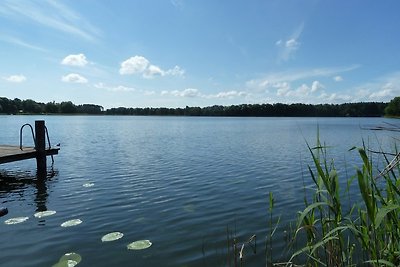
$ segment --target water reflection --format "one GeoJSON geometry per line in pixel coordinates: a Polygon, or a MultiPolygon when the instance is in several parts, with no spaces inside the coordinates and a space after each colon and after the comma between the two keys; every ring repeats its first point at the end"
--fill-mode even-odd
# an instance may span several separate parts
{"type": "Polygon", "coordinates": [[[58,175],[58,171],[52,168],[44,172],[37,172],[35,176],[29,172],[0,172],[0,199],[4,198],[3,199],[2,203],[6,203],[9,202],[9,199],[15,199],[15,197],[10,198],[10,194],[13,195],[17,195],[18,198],[23,199],[25,198],[25,191],[31,188],[35,188],[36,189],[34,201],[36,205],[36,212],[48,210],[46,206],[49,194],[48,193],[48,183],[51,183],[58,175]]]}

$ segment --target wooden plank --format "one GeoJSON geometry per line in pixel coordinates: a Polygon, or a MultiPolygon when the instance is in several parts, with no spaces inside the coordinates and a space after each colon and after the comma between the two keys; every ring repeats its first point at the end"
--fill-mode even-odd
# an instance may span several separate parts
{"type": "MultiPolygon", "coordinates": [[[[4,145],[0,145],[0,164],[5,163],[16,161],[24,160],[34,158],[36,158],[37,154],[36,148],[32,147],[24,147],[23,146],[22,151],[19,146],[4,145]]],[[[46,156],[58,154],[59,147],[55,147],[57,148],[46,148],[45,151],[46,156]]]]}

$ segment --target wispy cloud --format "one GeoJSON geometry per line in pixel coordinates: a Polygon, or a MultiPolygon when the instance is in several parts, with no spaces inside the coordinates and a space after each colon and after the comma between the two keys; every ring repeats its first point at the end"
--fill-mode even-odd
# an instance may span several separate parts
{"type": "Polygon", "coordinates": [[[94,87],[100,89],[104,89],[108,91],[117,92],[130,92],[137,91],[134,88],[120,85],[116,86],[108,86],[103,83],[99,82],[101,83],[94,84],[94,87]]]}
{"type": "Polygon", "coordinates": [[[360,67],[359,64],[345,67],[325,68],[286,72],[274,73],[270,73],[266,75],[261,79],[251,80],[246,83],[249,91],[247,95],[255,101],[258,99],[267,99],[271,102],[294,103],[310,103],[314,104],[321,103],[367,102],[371,101],[376,102],[387,102],[395,97],[400,95],[400,71],[386,74],[361,84],[344,88],[341,86],[340,90],[337,89],[337,82],[343,81],[343,78],[337,74],[354,70],[360,67]],[[322,84],[318,78],[324,79],[328,84],[322,84]]]}
{"type": "Polygon", "coordinates": [[[277,84],[286,82],[287,83],[295,81],[299,81],[305,79],[320,77],[325,77],[334,76],[340,73],[351,71],[356,69],[360,67],[360,65],[349,65],[351,66],[323,68],[309,69],[281,72],[277,72],[265,74],[262,78],[258,79],[253,79],[246,82],[247,87],[251,89],[260,89],[264,90],[274,86],[277,84]]]}
{"type": "MultiPolygon", "coordinates": [[[[307,98],[313,94],[314,98],[316,93],[323,90],[326,87],[323,85],[318,81],[313,81],[311,85],[307,85],[306,83],[301,84],[301,85],[294,89],[291,89],[291,85],[287,82],[279,83],[274,86],[275,89],[276,87],[276,95],[279,97],[288,97],[298,99],[302,99],[307,98]]],[[[304,101],[307,102],[309,101],[304,101]]]]}
{"type": "Polygon", "coordinates": [[[299,49],[301,44],[299,40],[304,28],[304,23],[301,23],[295,30],[290,37],[285,40],[280,39],[276,42],[276,46],[279,48],[278,61],[278,62],[287,61],[292,58],[295,52],[299,49]]]}
{"type": "Polygon", "coordinates": [[[18,74],[20,75],[12,75],[7,77],[3,77],[3,79],[9,82],[16,83],[21,83],[25,81],[26,81],[26,77],[24,75],[18,74]]]}
{"type": "Polygon", "coordinates": [[[214,98],[221,99],[226,98],[230,99],[238,97],[244,97],[248,94],[246,92],[242,91],[230,90],[232,91],[226,91],[220,92],[216,94],[212,94],[204,96],[207,98],[214,98]]]}
{"type": "Polygon", "coordinates": [[[20,39],[10,36],[0,36],[0,40],[3,41],[26,48],[27,48],[38,51],[45,52],[46,50],[38,46],[32,44],[26,43],[28,42],[23,41],[20,39]]]}
{"type": "Polygon", "coordinates": [[[336,76],[332,79],[334,79],[334,81],[339,82],[343,81],[343,80],[342,76],[338,76],[340,75],[336,76]]]}
{"type": "MultiPolygon", "coordinates": [[[[201,95],[198,89],[192,88],[188,88],[181,91],[175,90],[170,92],[171,95],[182,97],[200,97],[201,95]]],[[[165,93],[165,92],[166,91],[162,92],[165,93]]]]}
{"type": "Polygon", "coordinates": [[[17,20],[27,19],[43,26],[80,37],[89,41],[95,41],[100,34],[100,30],[94,27],[76,12],[57,1],[50,0],[44,1],[33,0],[29,1],[22,1],[4,0],[0,9],[0,15],[6,17],[17,20]]]}
{"type": "Polygon", "coordinates": [[[399,72],[395,72],[384,75],[370,82],[356,86],[355,88],[351,88],[351,92],[355,92],[355,101],[383,101],[385,102],[390,100],[395,97],[400,95],[400,70],[399,72]]]}
{"type": "Polygon", "coordinates": [[[151,62],[143,56],[136,55],[124,61],[121,64],[119,72],[122,75],[133,75],[138,74],[142,76],[143,78],[150,79],[154,78],[158,76],[184,76],[185,71],[181,68],[179,66],[175,66],[174,68],[166,70],[161,69],[160,67],[149,63],[151,62]]]}
{"type": "Polygon", "coordinates": [[[230,99],[238,97],[244,97],[248,94],[246,92],[242,91],[230,90],[232,91],[224,91],[214,94],[207,94],[201,93],[200,89],[192,88],[187,88],[183,90],[177,90],[169,91],[165,90],[161,92],[161,95],[171,95],[177,97],[183,97],[196,98],[194,97],[209,99],[226,99],[226,98],[230,99]]]}

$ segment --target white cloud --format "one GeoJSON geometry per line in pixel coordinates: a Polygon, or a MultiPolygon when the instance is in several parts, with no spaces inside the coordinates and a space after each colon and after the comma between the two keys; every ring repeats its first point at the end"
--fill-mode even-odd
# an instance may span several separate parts
{"type": "Polygon", "coordinates": [[[350,102],[354,101],[354,96],[349,95],[345,94],[341,94],[333,93],[329,94],[325,93],[323,93],[317,98],[320,99],[320,103],[339,103],[350,102]]]}
{"type": "Polygon", "coordinates": [[[158,76],[164,76],[165,74],[165,72],[159,67],[154,65],[150,65],[143,74],[143,77],[146,78],[150,79],[155,77],[158,76]]]}
{"type": "Polygon", "coordinates": [[[334,81],[339,82],[343,81],[343,78],[340,76],[336,76],[332,79],[334,79],[334,81]]]}
{"type": "Polygon", "coordinates": [[[3,77],[3,79],[9,82],[16,83],[20,83],[26,81],[26,77],[24,75],[18,74],[20,75],[12,75],[7,77],[3,77]]]}
{"type": "Polygon", "coordinates": [[[286,41],[285,46],[286,48],[293,49],[298,49],[300,45],[300,43],[295,39],[290,39],[286,41]]]}
{"type": "Polygon", "coordinates": [[[378,78],[371,82],[363,84],[351,89],[351,91],[355,92],[355,101],[389,101],[393,98],[400,95],[400,72],[394,72],[378,78]]]}
{"type": "Polygon", "coordinates": [[[317,91],[326,88],[318,81],[314,81],[312,84],[311,88],[311,92],[315,92],[317,91]]]}
{"type": "Polygon", "coordinates": [[[210,98],[227,98],[231,99],[237,97],[243,97],[247,95],[247,93],[243,91],[239,91],[233,90],[232,91],[220,92],[216,94],[213,94],[205,96],[203,97],[210,98]]]}
{"type": "Polygon", "coordinates": [[[81,53],[82,54],[72,54],[67,56],[62,60],[61,64],[66,65],[73,66],[77,66],[82,67],[88,64],[88,62],[85,55],[81,53]]]}
{"type": "Polygon", "coordinates": [[[149,60],[142,56],[137,55],[122,62],[119,72],[122,75],[129,75],[138,74],[142,75],[142,77],[147,79],[151,79],[158,76],[184,76],[185,71],[178,66],[176,66],[172,69],[164,70],[160,67],[152,64],[151,65],[149,60]]]}
{"type": "Polygon", "coordinates": [[[201,96],[198,89],[192,88],[188,88],[181,91],[175,90],[170,92],[172,95],[182,97],[196,97],[201,96]]]}
{"type": "Polygon", "coordinates": [[[64,76],[63,75],[61,79],[63,82],[74,83],[79,83],[83,84],[88,82],[88,80],[84,77],[78,74],[74,73],[70,73],[70,74],[64,76]]]}
{"type": "Polygon", "coordinates": [[[387,74],[357,86],[341,88],[334,82],[334,78],[340,73],[350,71],[360,67],[356,65],[338,68],[322,68],[318,69],[272,73],[267,74],[261,79],[248,80],[247,84],[246,98],[247,102],[259,103],[265,99],[272,103],[308,103],[312,104],[327,103],[333,103],[338,104],[348,102],[369,102],[367,101],[387,102],[395,97],[400,95],[400,71],[387,74]],[[321,84],[322,80],[328,83],[321,84]]]}
{"type": "Polygon", "coordinates": [[[285,82],[279,82],[273,85],[274,88],[277,88],[277,95],[280,96],[286,95],[290,90],[290,86],[289,83],[285,82]]]}
{"type": "Polygon", "coordinates": [[[370,99],[381,100],[395,95],[394,90],[395,92],[395,88],[394,85],[391,83],[389,82],[387,83],[381,87],[379,91],[371,93],[369,96],[370,99]]]}
{"type": "Polygon", "coordinates": [[[182,69],[178,66],[173,67],[175,68],[170,69],[165,72],[165,75],[178,76],[183,76],[185,72],[186,71],[182,69]]]}
{"type": "Polygon", "coordinates": [[[137,91],[133,88],[131,87],[121,86],[123,85],[113,86],[108,86],[103,83],[99,82],[101,83],[94,84],[94,87],[99,89],[103,89],[114,92],[130,92],[137,91]]]}
{"type": "Polygon", "coordinates": [[[276,94],[277,96],[282,97],[288,97],[300,99],[304,102],[304,101],[309,102],[309,99],[305,99],[305,97],[307,97],[319,90],[325,88],[320,82],[316,81],[315,81],[309,86],[304,83],[295,89],[292,90],[291,87],[290,83],[286,82],[282,82],[274,84],[273,87],[277,89],[276,94]]]}
{"type": "MultiPolygon", "coordinates": [[[[305,84],[303,84],[300,86],[295,90],[287,90],[289,89],[282,90],[283,88],[278,89],[277,95],[280,96],[290,97],[292,98],[303,99],[309,95],[311,91],[310,87],[305,84]],[[282,91],[279,91],[280,90],[282,91]]],[[[302,102],[304,102],[303,100],[302,102]]]]}
{"type": "Polygon", "coordinates": [[[136,55],[136,56],[130,58],[121,63],[121,67],[119,71],[121,75],[127,75],[132,74],[143,73],[147,68],[149,64],[149,62],[145,57],[136,55]]]}
{"type": "Polygon", "coordinates": [[[279,62],[284,61],[288,61],[289,59],[293,57],[294,53],[300,48],[301,43],[298,41],[303,31],[304,27],[304,23],[301,23],[295,30],[291,36],[285,41],[281,40],[279,40],[274,44],[279,48],[278,61],[279,62]]]}
{"type": "Polygon", "coordinates": [[[311,89],[306,84],[302,84],[301,86],[297,88],[296,93],[296,95],[301,96],[306,96],[310,94],[311,89]]]}
{"type": "Polygon", "coordinates": [[[287,83],[311,78],[332,76],[339,73],[351,71],[356,69],[360,67],[360,65],[350,65],[352,66],[338,67],[323,68],[311,69],[307,69],[294,71],[278,72],[266,74],[263,78],[250,80],[246,82],[246,86],[251,89],[259,90],[262,89],[267,89],[270,87],[283,82],[287,82],[287,83]]]}
{"type": "Polygon", "coordinates": [[[248,93],[247,93],[243,91],[237,91],[235,90],[220,92],[216,94],[205,94],[201,93],[198,89],[192,88],[186,88],[188,89],[180,90],[182,91],[176,90],[171,91],[163,90],[161,93],[162,96],[171,95],[177,97],[188,97],[192,98],[197,97],[207,99],[226,99],[226,98],[230,99],[238,97],[243,97],[247,96],[248,93]]]}

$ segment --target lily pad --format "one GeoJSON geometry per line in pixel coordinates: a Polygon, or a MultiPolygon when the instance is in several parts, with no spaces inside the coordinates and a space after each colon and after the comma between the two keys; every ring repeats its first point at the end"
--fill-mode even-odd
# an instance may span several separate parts
{"type": "Polygon", "coordinates": [[[16,218],[11,218],[6,220],[6,221],[3,222],[8,225],[16,224],[24,222],[30,218],[28,217],[14,217],[16,218]]]}
{"type": "Polygon", "coordinates": [[[137,240],[139,241],[135,241],[127,245],[127,249],[130,250],[140,250],[149,248],[152,244],[149,240],[137,240]]]}
{"type": "Polygon", "coordinates": [[[123,237],[123,233],[119,232],[113,232],[109,233],[103,236],[101,239],[102,242],[108,242],[117,240],[123,237]]]}
{"type": "Polygon", "coordinates": [[[76,253],[72,252],[71,253],[67,253],[60,258],[59,262],[52,266],[53,267],[73,267],[80,263],[82,259],[80,255],[76,253]]]}
{"type": "Polygon", "coordinates": [[[81,186],[88,188],[89,187],[93,187],[94,185],[94,183],[86,183],[81,186]]]}
{"type": "Polygon", "coordinates": [[[71,219],[73,220],[69,220],[61,224],[61,227],[69,227],[78,225],[82,223],[82,220],[78,219],[71,219]]]}
{"type": "Polygon", "coordinates": [[[56,211],[49,210],[47,211],[36,212],[34,215],[34,217],[39,218],[41,218],[49,216],[56,214],[56,211]]]}

